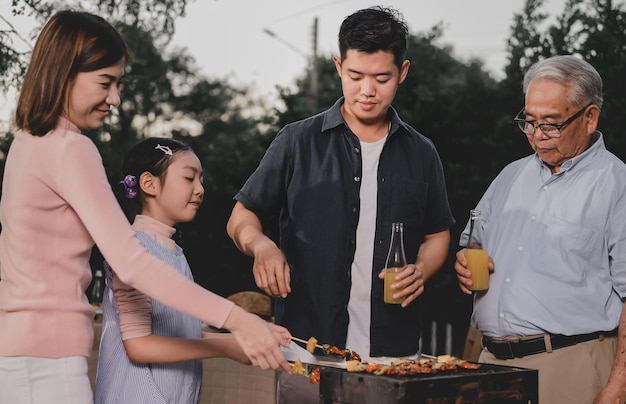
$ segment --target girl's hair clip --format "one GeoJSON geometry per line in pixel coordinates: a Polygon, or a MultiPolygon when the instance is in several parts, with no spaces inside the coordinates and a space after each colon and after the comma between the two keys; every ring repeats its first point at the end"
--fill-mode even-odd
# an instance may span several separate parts
{"type": "Polygon", "coordinates": [[[171,156],[173,155],[173,153],[169,146],[163,146],[159,144],[157,144],[155,148],[156,149],[160,150],[165,154],[171,156]]]}
{"type": "Polygon", "coordinates": [[[125,194],[126,198],[131,199],[135,198],[137,194],[137,191],[135,187],[137,185],[137,181],[135,176],[131,175],[126,175],[122,181],[119,182],[124,186],[125,190],[125,194]]]}

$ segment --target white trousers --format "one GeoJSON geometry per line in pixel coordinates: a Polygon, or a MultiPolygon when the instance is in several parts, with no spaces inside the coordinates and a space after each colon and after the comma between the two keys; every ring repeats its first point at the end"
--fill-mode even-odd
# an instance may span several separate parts
{"type": "Polygon", "coordinates": [[[52,403],[75,404],[93,404],[93,396],[88,375],[88,359],[81,356],[55,359],[34,357],[0,357],[0,404],[29,404],[52,403]]]}

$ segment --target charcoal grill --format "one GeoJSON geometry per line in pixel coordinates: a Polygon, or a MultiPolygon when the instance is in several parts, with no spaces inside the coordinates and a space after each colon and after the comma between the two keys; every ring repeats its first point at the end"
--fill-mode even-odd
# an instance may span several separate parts
{"type": "Polygon", "coordinates": [[[348,372],[347,370],[330,367],[320,367],[320,404],[344,403],[353,404],[466,404],[474,403],[503,404],[538,404],[538,370],[483,364],[477,369],[460,369],[452,371],[443,371],[433,374],[422,374],[407,376],[374,375],[364,372],[348,372]]]}

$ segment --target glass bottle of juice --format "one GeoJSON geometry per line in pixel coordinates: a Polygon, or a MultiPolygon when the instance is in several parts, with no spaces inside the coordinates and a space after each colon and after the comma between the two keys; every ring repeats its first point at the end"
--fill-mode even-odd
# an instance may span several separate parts
{"type": "Polygon", "coordinates": [[[396,274],[402,271],[407,264],[403,241],[403,223],[399,222],[392,223],[391,239],[390,246],[385,266],[384,293],[384,302],[388,304],[400,304],[405,299],[394,299],[393,295],[397,290],[393,291],[390,287],[395,281],[396,274]]]}
{"type": "Polygon", "coordinates": [[[467,264],[467,269],[471,271],[471,279],[473,283],[469,289],[473,291],[486,291],[489,287],[488,252],[482,246],[484,242],[482,220],[480,210],[474,209],[470,211],[470,228],[467,246],[465,253],[467,264]]]}

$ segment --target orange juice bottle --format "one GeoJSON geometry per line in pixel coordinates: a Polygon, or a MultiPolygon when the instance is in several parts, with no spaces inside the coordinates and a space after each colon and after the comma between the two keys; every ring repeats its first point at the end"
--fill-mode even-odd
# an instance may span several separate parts
{"type": "Polygon", "coordinates": [[[482,248],[483,238],[483,229],[480,210],[470,210],[470,229],[467,247],[465,254],[467,262],[467,268],[471,273],[471,279],[473,283],[469,289],[473,291],[486,291],[489,287],[488,252],[482,248]]]}
{"type": "Polygon", "coordinates": [[[385,266],[384,289],[384,302],[388,304],[400,304],[405,299],[394,299],[393,295],[397,290],[393,291],[390,287],[395,281],[396,274],[402,271],[407,264],[403,242],[403,223],[399,222],[394,222],[392,226],[391,242],[385,266]]]}

